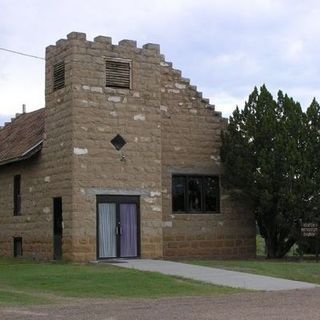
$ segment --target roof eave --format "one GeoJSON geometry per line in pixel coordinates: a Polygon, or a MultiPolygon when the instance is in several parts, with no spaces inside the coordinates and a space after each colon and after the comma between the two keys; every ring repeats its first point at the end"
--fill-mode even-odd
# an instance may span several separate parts
{"type": "Polygon", "coordinates": [[[40,151],[41,151],[43,142],[43,140],[40,140],[40,141],[30,148],[24,152],[21,156],[13,158],[2,160],[4,161],[0,161],[0,166],[16,162],[19,162],[28,159],[40,151]]]}

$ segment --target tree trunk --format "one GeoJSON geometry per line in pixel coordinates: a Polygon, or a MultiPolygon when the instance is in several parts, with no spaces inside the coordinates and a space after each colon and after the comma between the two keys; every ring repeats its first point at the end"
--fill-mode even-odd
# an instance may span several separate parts
{"type": "Polygon", "coordinates": [[[296,241],[295,239],[291,238],[281,241],[279,241],[277,236],[275,234],[275,236],[265,240],[266,249],[267,253],[267,258],[270,259],[279,259],[284,257],[288,252],[292,246],[296,241]]]}

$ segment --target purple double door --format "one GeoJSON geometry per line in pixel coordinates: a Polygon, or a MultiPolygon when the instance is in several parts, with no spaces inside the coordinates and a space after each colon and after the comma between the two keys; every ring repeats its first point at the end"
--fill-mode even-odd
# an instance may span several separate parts
{"type": "Polygon", "coordinates": [[[114,258],[121,257],[125,258],[136,257],[139,255],[139,221],[138,202],[139,198],[135,197],[122,196],[98,196],[98,211],[97,215],[98,225],[98,240],[97,251],[98,258],[114,258]]]}

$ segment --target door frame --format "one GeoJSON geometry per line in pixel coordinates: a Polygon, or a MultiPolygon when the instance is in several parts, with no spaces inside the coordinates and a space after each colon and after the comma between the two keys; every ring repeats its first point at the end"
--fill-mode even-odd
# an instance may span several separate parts
{"type": "Polygon", "coordinates": [[[140,196],[122,195],[97,195],[96,198],[96,254],[97,260],[104,260],[121,259],[120,254],[120,237],[118,236],[116,240],[117,252],[116,251],[117,257],[100,257],[99,254],[100,245],[99,242],[99,203],[116,203],[116,216],[118,222],[118,217],[120,208],[120,204],[136,204],[137,212],[137,256],[133,257],[127,257],[124,259],[134,259],[140,257],[141,244],[140,221],[140,196]]]}

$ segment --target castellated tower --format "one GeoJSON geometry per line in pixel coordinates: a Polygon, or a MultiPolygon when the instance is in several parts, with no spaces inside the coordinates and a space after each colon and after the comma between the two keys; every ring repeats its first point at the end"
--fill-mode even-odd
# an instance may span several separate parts
{"type": "Polygon", "coordinates": [[[53,173],[50,187],[63,193],[64,219],[63,251],[65,259],[80,260],[96,260],[97,250],[97,205],[96,200],[99,195],[118,196],[137,196],[139,200],[139,255],[157,257],[163,257],[162,232],[161,187],[161,131],[160,96],[160,54],[158,45],[148,44],[138,49],[135,41],[123,40],[117,45],[111,44],[111,38],[99,36],[92,41],[86,41],[86,34],[73,32],[68,35],[67,40],[59,40],[55,46],[49,46],[46,51],[46,110],[45,123],[46,141],[44,147],[44,154],[53,173]],[[125,144],[121,149],[117,146],[119,135],[125,144]],[[115,138],[115,147],[111,142],[115,138]]]}

